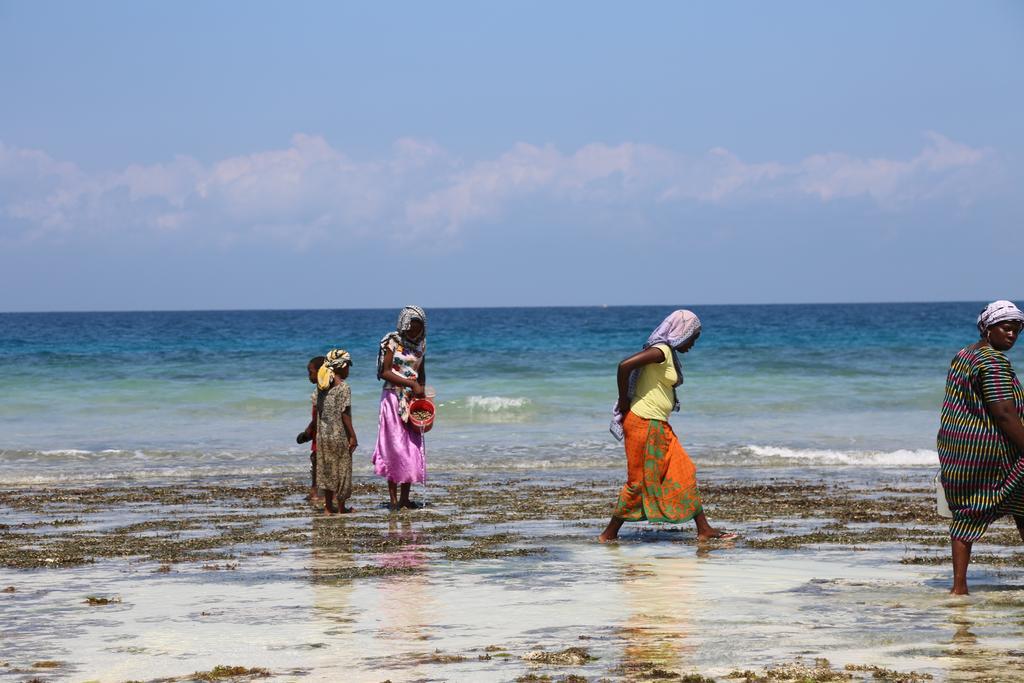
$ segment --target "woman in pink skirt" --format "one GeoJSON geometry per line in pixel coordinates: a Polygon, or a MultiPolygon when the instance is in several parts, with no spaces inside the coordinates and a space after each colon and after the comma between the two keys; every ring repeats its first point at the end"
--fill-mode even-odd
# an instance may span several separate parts
{"type": "Polygon", "coordinates": [[[426,469],[423,434],[409,424],[409,405],[413,398],[423,396],[426,379],[424,357],[426,342],[426,315],[421,307],[407,305],[399,314],[396,330],[381,338],[377,364],[377,375],[384,383],[380,406],[378,437],[372,459],[376,474],[386,478],[388,483],[391,510],[419,507],[409,499],[411,484],[426,482],[426,469]]]}

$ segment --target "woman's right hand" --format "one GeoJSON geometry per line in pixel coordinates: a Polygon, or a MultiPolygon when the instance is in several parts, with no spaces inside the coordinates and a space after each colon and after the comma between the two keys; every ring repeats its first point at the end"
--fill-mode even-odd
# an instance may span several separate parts
{"type": "Polygon", "coordinates": [[[413,380],[410,388],[414,396],[415,397],[420,398],[424,397],[424,387],[417,381],[413,380]]]}
{"type": "Polygon", "coordinates": [[[630,403],[628,399],[619,398],[617,404],[617,408],[620,414],[624,416],[629,412],[630,408],[630,403]]]}

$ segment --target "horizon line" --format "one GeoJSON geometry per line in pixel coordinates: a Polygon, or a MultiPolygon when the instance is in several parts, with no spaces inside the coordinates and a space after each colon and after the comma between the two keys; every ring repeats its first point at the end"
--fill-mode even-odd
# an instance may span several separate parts
{"type": "MultiPolygon", "coordinates": [[[[228,313],[251,312],[303,312],[326,311],[375,311],[400,309],[400,306],[379,306],[375,307],[350,307],[342,308],[320,307],[286,308],[167,308],[141,309],[21,310],[8,310],[0,311],[0,315],[88,314],[161,313],[228,313]]],[[[944,304],[975,303],[985,301],[982,299],[965,299],[961,300],[911,300],[794,302],[686,304],[695,307],[788,306],[844,306],[902,304],[944,304]]],[[[586,304],[532,305],[456,306],[431,306],[427,307],[436,310],[538,309],[596,308],[600,309],[675,306],[680,304],[644,303],[646,304],[586,304]]]]}

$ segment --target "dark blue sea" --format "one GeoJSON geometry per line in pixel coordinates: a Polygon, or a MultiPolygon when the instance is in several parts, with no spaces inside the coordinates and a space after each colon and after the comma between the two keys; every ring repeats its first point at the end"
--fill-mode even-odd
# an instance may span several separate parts
{"type": "MultiPolygon", "coordinates": [[[[305,375],[306,360],[338,345],[351,351],[355,425],[362,445],[356,455],[357,472],[369,472],[381,386],[374,376],[377,341],[395,325],[396,310],[336,310],[0,314],[0,483],[56,480],[178,478],[306,471],[308,450],[293,440],[309,419],[311,386],[305,375]]],[[[984,302],[911,304],[688,306],[702,318],[705,332],[684,361],[685,379],[673,425],[697,464],[759,467],[934,466],[934,438],[946,369],[955,351],[978,338],[973,323],[984,302]]],[[[637,350],[672,306],[460,309],[428,309],[428,382],[437,390],[438,421],[428,438],[428,466],[432,471],[486,468],[622,467],[621,446],[606,432],[619,359],[637,350]]]]}

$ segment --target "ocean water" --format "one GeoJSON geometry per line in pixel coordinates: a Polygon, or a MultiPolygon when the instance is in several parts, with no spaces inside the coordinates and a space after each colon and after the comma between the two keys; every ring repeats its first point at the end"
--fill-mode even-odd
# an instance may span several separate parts
{"type": "MultiPolygon", "coordinates": [[[[369,473],[381,384],[374,378],[377,341],[394,325],[397,309],[379,310],[0,314],[0,483],[127,479],[146,480],[302,472],[308,469],[308,448],[293,439],[309,420],[311,387],[304,373],[307,360],[337,345],[351,351],[355,363],[350,377],[360,449],[354,454],[357,472],[369,473]]],[[[702,318],[705,329],[696,347],[684,357],[685,384],[679,389],[683,409],[671,420],[697,465],[750,467],[935,466],[934,439],[946,370],[955,351],[976,339],[974,321],[984,302],[912,304],[691,306],[702,318]]],[[[429,470],[622,467],[622,450],[607,431],[618,360],[637,350],[672,306],[429,310],[427,381],[437,389],[438,419],[427,440],[429,470]]]]}

